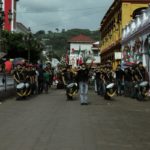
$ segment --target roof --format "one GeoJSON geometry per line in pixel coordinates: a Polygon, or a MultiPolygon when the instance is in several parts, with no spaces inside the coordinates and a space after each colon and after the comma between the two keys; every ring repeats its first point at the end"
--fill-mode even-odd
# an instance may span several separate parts
{"type": "Polygon", "coordinates": [[[80,35],[72,37],[68,42],[71,43],[93,43],[94,41],[91,37],[81,34],[80,35]]]}

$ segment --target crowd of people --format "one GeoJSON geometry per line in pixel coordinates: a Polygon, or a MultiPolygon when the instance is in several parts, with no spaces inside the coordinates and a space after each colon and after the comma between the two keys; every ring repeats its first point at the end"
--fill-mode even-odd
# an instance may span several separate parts
{"type": "Polygon", "coordinates": [[[80,101],[81,105],[87,105],[89,104],[88,95],[88,88],[90,79],[92,78],[95,82],[94,84],[96,93],[101,96],[105,96],[106,92],[106,88],[108,84],[113,83],[115,84],[116,94],[116,95],[121,96],[125,96],[138,99],[137,94],[138,96],[137,91],[135,87],[136,84],[145,81],[149,82],[149,77],[146,71],[141,62],[139,64],[131,66],[127,66],[123,68],[122,70],[121,65],[118,65],[116,70],[113,70],[110,64],[101,65],[101,64],[97,65],[96,68],[92,68],[92,64],[90,65],[83,63],[79,66],[73,69],[71,65],[62,66],[60,65],[59,64],[57,68],[52,68],[50,63],[49,63],[45,65],[40,64],[40,65],[25,64],[21,65],[21,64],[16,65],[13,71],[12,70],[13,77],[18,88],[22,88],[18,85],[21,83],[28,83],[30,88],[29,87],[28,94],[27,93],[27,92],[21,94],[18,92],[16,100],[23,99],[24,99],[28,96],[36,94],[40,94],[44,92],[47,94],[51,85],[57,85],[57,89],[58,88],[66,89],[67,100],[71,99],[68,97],[67,92],[67,88],[65,87],[71,83],[76,82],[79,93],[80,101]]]}
{"type": "Polygon", "coordinates": [[[18,92],[18,97],[16,98],[17,100],[26,98],[26,96],[37,94],[40,94],[44,92],[44,90],[47,94],[48,92],[49,87],[52,85],[53,72],[52,71],[51,64],[47,64],[47,65],[43,67],[42,63],[41,65],[23,64],[17,64],[12,72],[14,80],[15,80],[15,85],[18,85],[18,90],[24,88],[20,85],[22,84],[22,85],[28,82],[29,86],[28,88],[31,90],[27,91],[31,93],[29,94],[27,94],[23,92],[22,94],[20,93],[19,93],[21,90],[18,92]]]}
{"type": "MultiPolygon", "coordinates": [[[[64,66],[58,65],[58,67],[56,68],[52,68],[50,63],[44,65],[21,64],[17,64],[14,68],[12,72],[16,87],[17,95],[16,99],[18,100],[22,99],[26,99],[28,96],[36,94],[40,94],[44,92],[47,94],[51,85],[56,85],[57,88],[66,89],[67,85],[73,82],[77,82],[77,89],[81,89],[80,92],[80,99],[81,105],[87,105],[88,103],[87,98],[88,88],[88,84],[90,68],[87,67],[86,64],[82,64],[81,66],[76,68],[72,68],[72,66],[68,65],[64,66]],[[27,88],[26,86],[28,82],[29,86],[27,88]],[[25,92],[23,90],[24,88],[25,92]]],[[[67,99],[69,100],[68,96],[67,99]]]]}
{"type": "Polygon", "coordinates": [[[146,70],[143,66],[142,62],[138,62],[140,63],[129,66],[124,66],[124,68],[121,68],[121,65],[118,65],[116,69],[117,70],[112,70],[111,66],[105,65],[101,65],[96,68],[95,73],[95,90],[98,94],[99,95],[104,96],[104,95],[106,91],[106,85],[108,85],[110,83],[115,83],[116,89],[116,94],[119,96],[125,96],[138,99],[139,97],[138,98],[137,88],[135,88],[135,86],[142,82],[147,81],[148,84],[149,80],[148,72],[146,72],[146,70]]]}

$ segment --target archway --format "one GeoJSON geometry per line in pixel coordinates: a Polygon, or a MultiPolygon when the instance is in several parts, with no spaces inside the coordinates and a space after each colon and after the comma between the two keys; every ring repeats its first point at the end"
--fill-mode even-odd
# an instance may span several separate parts
{"type": "Polygon", "coordinates": [[[132,15],[132,18],[135,19],[137,15],[141,15],[142,14],[142,10],[144,10],[148,8],[146,7],[141,7],[143,8],[139,8],[135,10],[134,11],[132,15]]]}

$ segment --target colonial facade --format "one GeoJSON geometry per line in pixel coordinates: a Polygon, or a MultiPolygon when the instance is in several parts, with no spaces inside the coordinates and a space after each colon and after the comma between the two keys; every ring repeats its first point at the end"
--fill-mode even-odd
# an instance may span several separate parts
{"type": "Polygon", "coordinates": [[[133,20],[123,29],[122,46],[122,63],[134,63],[143,62],[143,64],[146,68],[149,73],[149,78],[150,76],[150,6],[149,8],[142,12],[143,13],[139,16],[138,16],[133,20]]]}
{"type": "Polygon", "coordinates": [[[94,40],[87,36],[80,34],[80,35],[72,37],[68,42],[69,45],[68,52],[67,51],[69,58],[69,64],[73,66],[74,67],[75,67],[77,66],[85,60],[83,59],[90,55],[92,55],[92,48],[94,41],[94,40]]]}
{"type": "Polygon", "coordinates": [[[121,44],[122,34],[122,30],[136,15],[140,14],[141,10],[146,8],[148,7],[148,3],[150,3],[150,0],[114,0],[113,4],[110,7],[102,20],[100,29],[101,35],[101,36],[100,54],[101,54],[102,63],[104,63],[108,60],[111,60],[113,65],[113,67],[114,69],[119,62],[120,64],[121,56],[121,44]]]}
{"type": "Polygon", "coordinates": [[[3,0],[3,7],[5,15],[4,24],[4,28],[3,26],[4,30],[13,31],[16,29],[16,9],[17,1],[20,1],[18,0],[3,0]],[[12,13],[12,21],[10,22],[8,18],[8,12],[11,11],[12,13]]]}

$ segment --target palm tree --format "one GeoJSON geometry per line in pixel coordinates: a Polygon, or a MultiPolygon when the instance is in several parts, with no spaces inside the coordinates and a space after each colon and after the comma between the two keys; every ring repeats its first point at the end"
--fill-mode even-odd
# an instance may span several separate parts
{"type": "Polygon", "coordinates": [[[57,31],[58,34],[59,30],[58,28],[54,29],[57,31]]]}

